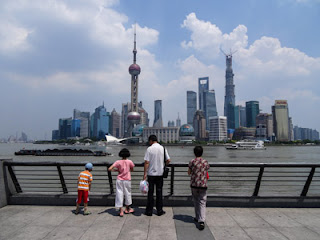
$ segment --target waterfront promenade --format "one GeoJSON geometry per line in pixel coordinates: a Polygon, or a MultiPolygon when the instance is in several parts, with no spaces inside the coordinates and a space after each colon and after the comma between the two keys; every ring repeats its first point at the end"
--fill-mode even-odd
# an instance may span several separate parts
{"type": "Polygon", "coordinates": [[[155,240],[159,239],[172,240],[205,239],[228,240],[272,239],[309,240],[320,240],[320,208],[207,208],[207,215],[206,228],[200,232],[193,221],[193,207],[165,207],[166,214],[160,217],[156,215],[150,217],[143,215],[144,207],[137,207],[135,213],[120,218],[113,207],[90,207],[91,215],[87,216],[73,214],[74,207],[70,206],[32,206],[8,205],[0,209],[0,239],[21,239],[25,240],[46,239],[91,239],[142,240],[146,239],[155,240]]]}

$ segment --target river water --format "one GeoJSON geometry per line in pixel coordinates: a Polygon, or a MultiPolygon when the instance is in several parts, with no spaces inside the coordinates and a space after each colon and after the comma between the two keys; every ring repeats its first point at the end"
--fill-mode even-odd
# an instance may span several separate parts
{"type": "MultiPolygon", "coordinates": [[[[227,150],[222,146],[204,146],[204,152],[203,157],[211,163],[218,163],[222,162],[233,163],[320,163],[320,146],[267,146],[267,150],[227,150]]],[[[142,163],[144,160],[144,154],[147,146],[124,146],[112,145],[106,147],[106,151],[112,154],[111,156],[97,157],[52,156],[15,156],[14,152],[24,148],[27,149],[39,149],[41,150],[57,148],[59,145],[22,143],[0,143],[0,158],[5,159],[9,158],[15,161],[49,161],[60,162],[64,161],[73,162],[103,162],[105,161],[111,163],[119,159],[118,154],[121,148],[125,147],[129,149],[131,153],[130,159],[135,163],[142,163]]],[[[172,163],[188,163],[193,157],[193,146],[167,146],[167,147],[172,163]]]]}

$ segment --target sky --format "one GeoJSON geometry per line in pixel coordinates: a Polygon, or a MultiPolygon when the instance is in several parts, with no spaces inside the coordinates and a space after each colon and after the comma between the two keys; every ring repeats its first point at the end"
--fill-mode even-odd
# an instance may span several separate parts
{"type": "Polygon", "coordinates": [[[320,0],[231,0],[227,1],[211,0],[160,0],[76,0],[0,0],[0,112],[0,138],[7,138],[12,135],[20,136],[22,131],[26,133],[30,139],[51,139],[52,130],[57,129],[59,118],[72,117],[74,108],[93,113],[95,108],[103,104],[110,113],[114,109],[120,114],[122,103],[130,102],[130,76],[127,70],[133,60],[133,29],[136,24],[137,40],[137,62],[141,68],[139,79],[139,99],[149,114],[150,123],[153,123],[154,101],[160,99],[163,107],[163,122],[174,121],[180,116],[182,123],[186,123],[186,93],[189,89],[197,92],[199,77],[209,77],[209,89],[215,89],[218,115],[223,115],[225,88],[225,57],[220,49],[228,53],[233,51],[233,64],[236,104],[244,106],[246,101],[257,100],[260,104],[261,112],[270,113],[275,100],[284,99],[288,101],[290,115],[294,125],[320,130],[319,121],[320,81],[320,0]]]}

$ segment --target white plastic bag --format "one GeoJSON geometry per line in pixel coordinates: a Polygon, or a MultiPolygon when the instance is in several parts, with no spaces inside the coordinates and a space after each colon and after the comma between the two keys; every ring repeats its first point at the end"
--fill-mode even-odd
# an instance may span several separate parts
{"type": "Polygon", "coordinates": [[[147,181],[146,180],[142,180],[141,182],[140,180],[140,187],[139,187],[141,192],[144,194],[147,194],[149,189],[149,185],[147,181]]]}

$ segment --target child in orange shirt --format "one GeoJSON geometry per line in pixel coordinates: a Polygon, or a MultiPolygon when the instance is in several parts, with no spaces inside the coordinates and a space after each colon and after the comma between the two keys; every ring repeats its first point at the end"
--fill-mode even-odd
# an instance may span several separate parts
{"type": "Polygon", "coordinates": [[[84,206],[84,215],[88,215],[92,213],[88,211],[88,198],[89,192],[91,188],[91,184],[92,180],[93,180],[92,175],[90,172],[92,171],[93,167],[92,163],[87,163],[85,166],[85,171],[80,172],[79,176],[78,177],[78,183],[77,181],[78,187],[78,195],[75,213],[76,215],[79,213],[80,209],[80,205],[83,198],[84,206]]]}

